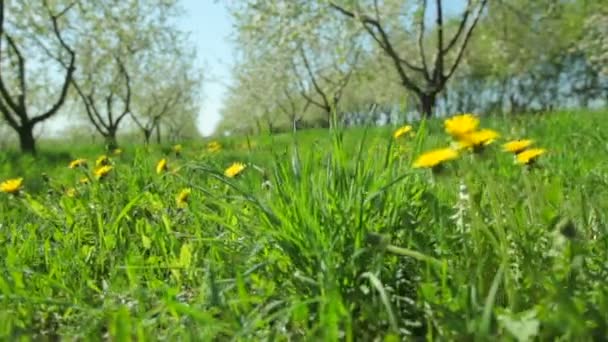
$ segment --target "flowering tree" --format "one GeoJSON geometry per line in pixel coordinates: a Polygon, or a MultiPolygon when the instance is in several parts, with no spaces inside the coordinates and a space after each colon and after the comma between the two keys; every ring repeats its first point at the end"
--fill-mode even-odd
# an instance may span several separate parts
{"type": "Polygon", "coordinates": [[[15,1],[7,2],[0,0],[0,112],[6,123],[18,134],[21,151],[36,154],[36,139],[33,131],[39,124],[57,115],[66,100],[75,69],[76,53],[66,38],[66,33],[75,2],[56,1],[50,2],[15,1]],[[58,66],[65,66],[64,70],[57,71],[58,66]],[[51,97],[55,98],[51,104],[47,103],[51,97]],[[60,82],[52,81],[59,78],[60,82]]]}
{"type": "Polygon", "coordinates": [[[192,123],[187,116],[180,115],[186,104],[191,105],[193,110],[198,111],[199,96],[203,79],[201,71],[193,64],[196,56],[194,51],[188,52],[187,43],[175,40],[165,44],[157,51],[149,51],[149,56],[134,79],[134,97],[130,107],[130,117],[143,135],[145,144],[149,144],[154,131],[156,131],[156,142],[161,143],[161,126],[165,125],[169,131],[173,131],[174,121],[180,118],[186,120],[188,124],[192,123]]]}
{"type": "Polygon", "coordinates": [[[580,48],[588,54],[589,60],[595,67],[598,71],[608,76],[608,11],[604,6],[601,11],[588,17],[585,23],[585,34],[579,45],[580,48]]]}
{"type": "Polygon", "coordinates": [[[184,59],[183,44],[175,44],[180,34],[171,21],[178,13],[176,1],[157,0],[131,1],[110,0],[106,2],[82,3],[83,10],[87,15],[80,28],[87,39],[81,39],[78,47],[81,54],[77,70],[72,81],[87,117],[99,134],[103,136],[109,149],[117,147],[117,133],[129,117],[143,132],[147,143],[153,130],[157,128],[163,117],[172,111],[177,103],[187,97],[183,93],[196,85],[194,81],[181,82],[188,76],[188,71],[182,67],[184,59]]]}
{"type": "Polygon", "coordinates": [[[292,112],[299,109],[294,95],[304,98],[305,109],[314,105],[322,114],[322,126],[329,127],[333,113],[339,114],[339,106],[343,98],[345,88],[352,80],[358,64],[361,48],[352,30],[346,29],[340,21],[328,14],[328,7],[321,2],[301,0],[272,0],[262,2],[246,2],[235,1],[231,9],[237,28],[236,40],[241,52],[242,59],[241,63],[246,66],[252,63],[259,65],[261,61],[275,66],[265,71],[274,70],[271,74],[274,81],[280,85],[272,96],[276,99],[282,98],[286,101],[277,101],[269,107],[279,107],[278,111],[291,112],[290,116],[294,119],[300,115],[292,112]]]}
{"type": "Polygon", "coordinates": [[[433,55],[428,54],[428,46],[431,41],[427,39],[426,20],[426,12],[429,5],[427,0],[420,1],[415,9],[417,26],[416,39],[418,58],[416,62],[406,53],[407,49],[400,49],[396,43],[401,32],[408,34],[409,28],[401,22],[400,18],[404,8],[403,1],[388,1],[380,3],[361,0],[359,1],[335,1],[329,1],[329,6],[345,17],[360,23],[364,30],[385,53],[391,61],[400,79],[401,85],[408,90],[414,92],[420,100],[420,112],[425,116],[431,116],[439,93],[444,89],[448,81],[454,74],[462,59],[473,32],[486,6],[487,0],[467,0],[466,6],[460,17],[456,31],[450,37],[446,33],[446,25],[443,12],[443,0],[436,0],[434,4],[435,15],[434,40],[433,55]]]}

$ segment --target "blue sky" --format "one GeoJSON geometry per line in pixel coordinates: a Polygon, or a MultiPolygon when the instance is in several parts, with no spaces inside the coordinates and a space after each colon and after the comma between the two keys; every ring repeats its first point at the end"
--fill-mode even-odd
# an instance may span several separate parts
{"type": "Polygon", "coordinates": [[[226,84],[230,82],[230,71],[233,58],[232,45],[229,38],[232,28],[232,23],[228,13],[221,1],[209,0],[181,0],[181,4],[186,13],[179,24],[183,30],[191,33],[191,41],[197,46],[199,63],[203,70],[206,79],[203,88],[204,96],[201,111],[198,120],[199,129],[204,135],[211,134],[220,117],[219,113],[226,88],[226,84]]]}

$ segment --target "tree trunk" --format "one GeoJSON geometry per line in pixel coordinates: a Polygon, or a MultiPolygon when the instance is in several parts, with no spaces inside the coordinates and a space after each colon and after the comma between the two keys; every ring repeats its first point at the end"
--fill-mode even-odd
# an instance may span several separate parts
{"type": "Polygon", "coordinates": [[[27,153],[34,155],[37,153],[35,140],[33,132],[33,125],[24,125],[19,128],[17,132],[19,136],[20,146],[22,152],[27,153]]]}
{"type": "Polygon", "coordinates": [[[417,96],[419,97],[420,105],[420,109],[422,117],[427,118],[431,118],[433,115],[433,110],[435,106],[436,102],[436,93],[421,93],[417,96]]]}
{"type": "Polygon", "coordinates": [[[321,119],[320,125],[322,129],[323,128],[327,129],[331,128],[332,124],[331,125],[332,119],[332,115],[331,108],[325,108],[325,118],[321,119]]]}
{"type": "Polygon", "coordinates": [[[273,122],[269,119],[267,119],[267,127],[269,134],[274,134],[275,132],[275,128],[273,122]]]}
{"type": "Polygon", "coordinates": [[[152,134],[152,130],[146,129],[144,131],[143,129],[144,135],[144,139],[145,145],[149,145],[150,139],[152,134]]]}
{"type": "Polygon", "coordinates": [[[112,151],[118,147],[118,145],[116,135],[116,130],[109,129],[108,134],[104,137],[106,142],[106,147],[108,151],[112,151]]]}
{"type": "Polygon", "coordinates": [[[156,125],[156,140],[157,144],[161,145],[161,127],[160,123],[156,125]]]}

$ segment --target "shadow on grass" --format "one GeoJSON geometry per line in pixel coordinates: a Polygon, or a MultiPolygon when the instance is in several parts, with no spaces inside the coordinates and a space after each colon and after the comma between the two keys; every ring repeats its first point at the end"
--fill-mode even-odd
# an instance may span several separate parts
{"type": "Polygon", "coordinates": [[[27,190],[31,193],[38,193],[45,190],[47,187],[43,178],[43,174],[52,174],[54,169],[66,167],[73,157],[69,153],[64,151],[41,151],[35,156],[12,150],[13,151],[0,151],[0,181],[5,179],[23,177],[27,190]]]}
{"type": "Polygon", "coordinates": [[[0,151],[0,160],[5,163],[11,163],[18,164],[25,160],[34,160],[40,163],[47,165],[52,165],[65,164],[70,162],[72,157],[70,153],[65,151],[41,151],[35,156],[34,156],[17,151],[13,150],[7,151],[0,151]]]}

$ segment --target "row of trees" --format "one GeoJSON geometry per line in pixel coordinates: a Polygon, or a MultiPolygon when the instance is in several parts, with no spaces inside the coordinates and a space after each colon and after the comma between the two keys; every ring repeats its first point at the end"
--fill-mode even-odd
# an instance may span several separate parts
{"type": "Polygon", "coordinates": [[[195,67],[195,51],[191,49],[187,36],[173,24],[180,13],[177,0],[118,0],[96,1],[66,0],[6,1],[0,0],[0,109],[2,121],[18,135],[21,151],[36,153],[35,131],[40,124],[58,115],[76,114],[78,118],[85,118],[105,140],[109,148],[117,147],[117,134],[127,120],[140,130],[145,142],[149,142],[155,131],[158,140],[162,135],[161,128],[171,130],[184,124],[193,126],[198,110],[201,74],[195,67]]]}
{"type": "Polygon", "coordinates": [[[402,119],[399,115],[415,113],[426,117],[441,113],[463,111],[516,113],[560,107],[605,104],[608,99],[608,13],[602,1],[576,0],[449,0],[264,0],[247,2],[233,1],[228,5],[236,24],[235,43],[239,52],[231,94],[224,106],[219,132],[253,132],[263,130],[274,131],[306,126],[329,127],[333,113],[345,124],[388,122],[402,119]]]}

